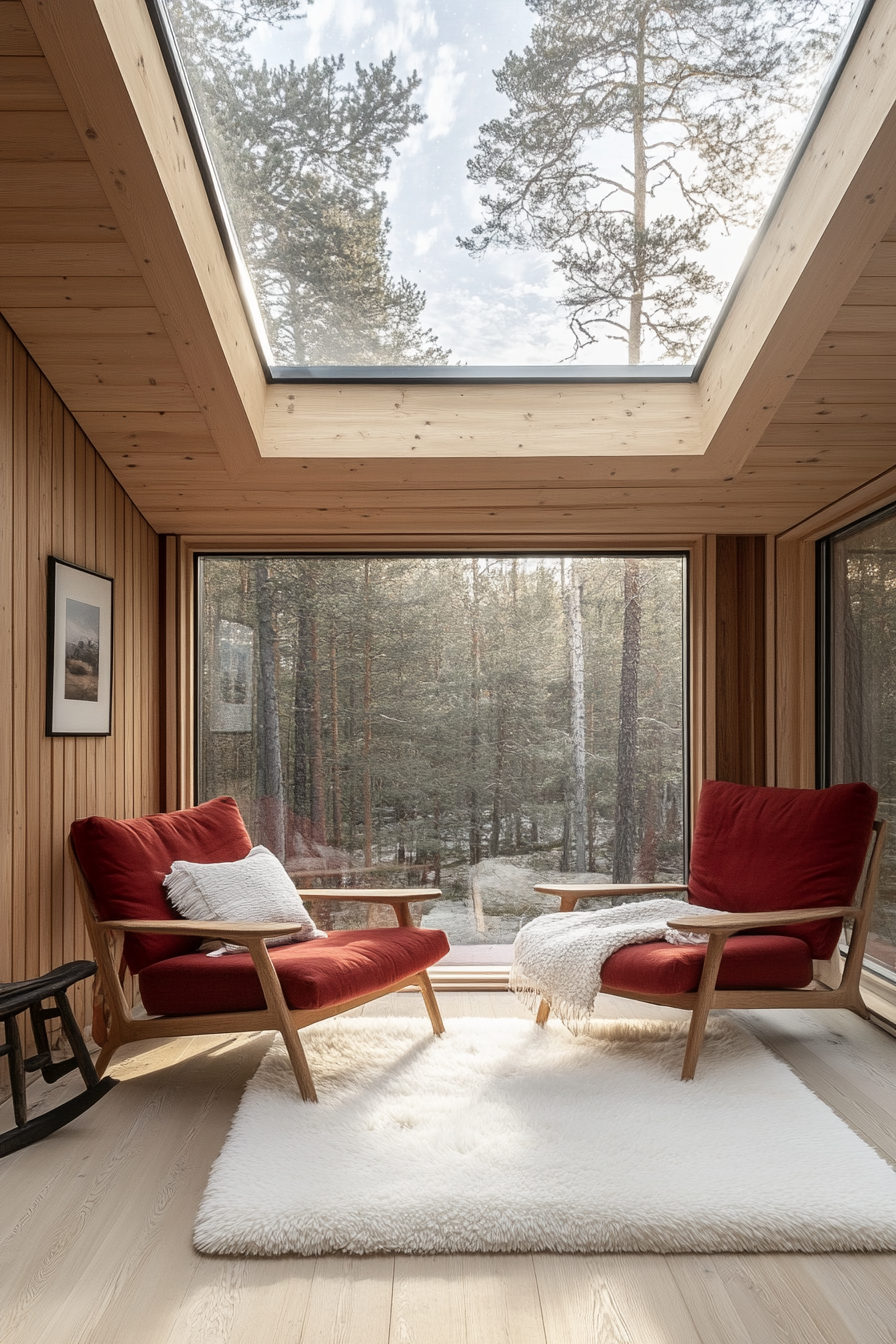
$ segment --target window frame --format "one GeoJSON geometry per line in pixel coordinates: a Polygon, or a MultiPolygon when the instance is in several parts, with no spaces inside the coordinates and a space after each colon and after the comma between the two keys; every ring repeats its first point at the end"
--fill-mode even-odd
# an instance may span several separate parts
{"type": "MultiPolygon", "coordinates": [[[[832,678],[834,629],[833,612],[833,561],[834,543],[896,515],[896,500],[846,524],[816,540],[816,663],[815,674],[816,696],[816,788],[826,788],[832,786],[833,694],[832,678]]],[[[869,961],[867,953],[863,960],[863,971],[882,985],[896,990],[896,971],[889,971],[869,961]]],[[[841,954],[845,954],[849,944],[843,941],[840,946],[841,954]]]]}
{"type": "Polygon", "coordinates": [[[189,743],[188,793],[190,807],[200,803],[200,760],[202,721],[200,702],[202,692],[201,669],[202,654],[201,623],[202,561],[207,558],[238,559],[260,555],[275,558],[357,559],[442,558],[524,558],[615,557],[674,558],[682,560],[682,857],[685,880],[689,869],[694,814],[703,774],[703,753],[695,736],[696,726],[703,718],[702,694],[704,678],[699,678],[700,703],[695,705],[695,669],[704,663],[703,651],[695,658],[695,642],[704,624],[695,618],[694,573],[700,580],[700,595],[704,595],[704,547],[702,538],[696,544],[689,539],[678,544],[634,545],[621,541],[617,545],[524,547],[394,548],[379,550],[370,548],[322,549],[255,544],[243,547],[196,543],[183,548],[189,574],[190,648],[187,654],[190,670],[189,728],[186,739],[189,743]],[[695,763],[700,775],[695,778],[695,763]]]}

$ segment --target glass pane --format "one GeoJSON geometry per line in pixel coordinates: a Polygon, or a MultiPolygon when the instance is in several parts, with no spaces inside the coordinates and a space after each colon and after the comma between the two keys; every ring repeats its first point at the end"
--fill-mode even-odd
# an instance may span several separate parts
{"type": "MultiPolygon", "coordinates": [[[[536,882],[683,880],[683,619],[685,562],[682,556],[528,558],[316,558],[289,556],[204,557],[200,566],[199,797],[236,796],[253,838],[279,855],[300,887],[439,886],[446,899],[423,906],[423,924],[444,928],[455,946],[509,946],[523,921],[557,907],[557,899],[535,893],[536,882]]],[[[392,913],[363,905],[332,903],[316,911],[324,928],[392,921],[392,913]]]]}
{"type": "MultiPolygon", "coordinates": [[[[892,654],[896,643],[896,515],[874,521],[833,541],[831,585],[832,610],[831,723],[831,782],[865,781],[880,791],[878,813],[892,823],[896,820],[896,663],[892,654]]],[[[885,847],[879,892],[867,947],[867,958],[872,968],[886,974],[896,974],[896,852],[892,843],[885,847]]]]}
{"type": "Polygon", "coordinates": [[[158,0],[167,13],[278,366],[587,366],[613,364],[690,364],[717,315],[804,126],[850,17],[852,0],[675,0],[620,4],[602,0],[273,0],[158,0]]]}

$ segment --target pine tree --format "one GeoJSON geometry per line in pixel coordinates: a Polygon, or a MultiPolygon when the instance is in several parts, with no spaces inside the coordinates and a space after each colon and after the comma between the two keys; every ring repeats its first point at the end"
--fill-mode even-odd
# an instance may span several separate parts
{"type": "Polygon", "coordinates": [[[346,81],[343,56],[322,57],[307,64],[252,65],[241,45],[260,21],[278,23],[303,13],[299,0],[238,0],[231,6],[212,0],[168,0],[181,52],[277,361],[287,364],[445,364],[449,354],[421,323],[426,294],[405,278],[392,277],[387,243],[389,228],[382,186],[402,139],[425,118],[412,98],[420,83],[418,76],[397,77],[394,56],[364,68],[356,63],[353,80],[346,81]]]}
{"type": "Polygon", "coordinates": [[[782,113],[806,105],[805,72],[829,57],[846,12],[841,0],[634,0],[525,0],[537,17],[530,43],[521,55],[509,54],[497,75],[497,89],[512,102],[508,116],[485,124],[468,170],[471,181],[494,188],[481,198],[486,217],[460,245],[476,256],[491,246],[534,249],[549,254],[567,284],[563,300],[576,352],[608,335],[626,342],[629,362],[638,364],[646,341],[671,359],[690,358],[708,323],[695,309],[700,299],[720,293],[721,286],[698,260],[714,224],[727,228],[756,220],[760,178],[779,170],[786,147],[779,130],[782,113]],[[622,164],[613,164],[620,145],[627,146],[622,164]]]}

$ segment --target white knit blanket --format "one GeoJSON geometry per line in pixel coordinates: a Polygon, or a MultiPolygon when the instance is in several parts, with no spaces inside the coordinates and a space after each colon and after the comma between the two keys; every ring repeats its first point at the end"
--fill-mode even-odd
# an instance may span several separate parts
{"type": "Polygon", "coordinates": [[[722,912],[664,897],[593,911],[549,914],[534,919],[522,927],[516,938],[509,986],[533,1012],[541,998],[549,1000],[552,1011],[572,1030],[589,1020],[600,987],[603,963],[623,946],[661,941],[677,945],[707,943],[707,935],[685,933],[669,928],[667,921],[689,915],[717,915],[722,912]]]}

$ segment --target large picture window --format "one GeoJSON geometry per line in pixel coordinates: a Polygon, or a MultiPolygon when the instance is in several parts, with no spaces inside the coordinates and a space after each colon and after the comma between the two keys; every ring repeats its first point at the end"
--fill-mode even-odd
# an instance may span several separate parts
{"type": "MultiPolygon", "coordinates": [[[[279,855],[300,887],[439,886],[445,898],[422,906],[424,925],[444,928],[456,947],[509,945],[523,922],[557,904],[532,890],[539,881],[683,880],[685,795],[685,557],[681,555],[585,555],[558,557],[316,557],[289,555],[207,556],[198,560],[198,793],[201,801],[226,792],[237,798],[254,839],[279,855]]],[[[317,909],[325,928],[368,918],[368,907],[334,903],[317,909]]]]}
{"type": "MultiPolygon", "coordinates": [[[[892,822],[896,819],[896,527],[896,509],[890,509],[836,534],[822,543],[828,628],[823,670],[827,684],[821,707],[826,718],[822,759],[822,783],[866,781],[879,791],[878,813],[892,822]]],[[[896,982],[896,862],[891,844],[885,850],[879,891],[865,959],[870,969],[896,982]]]]}

